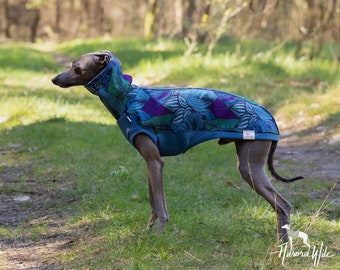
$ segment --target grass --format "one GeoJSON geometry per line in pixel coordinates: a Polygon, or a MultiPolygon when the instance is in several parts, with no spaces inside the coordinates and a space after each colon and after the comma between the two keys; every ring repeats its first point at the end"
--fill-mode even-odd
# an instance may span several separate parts
{"type": "MultiPolygon", "coordinates": [[[[1,44],[0,49],[0,176],[0,196],[29,195],[36,200],[13,204],[13,215],[17,206],[27,210],[30,219],[13,224],[0,222],[0,268],[5,268],[12,260],[4,255],[6,249],[18,248],[20,243],[45,243],[54,239],[57,247],[47,258],[46,265],[70,269],[282,269],[281,260],[275,253],[275,217],[271,208],[242,181],[235,167],[236,160],[233,146],[220,147],[214,142],[205,143],[175,158],[166,158],[165,181],[170,220],[163,235],[144,230],[149,213],[148,195],[144,164],[141,158],[122,136],[114,120],[96,98],[82,88],[60,89],[51,84],[50,79],[64,68],[56,63],[51,52],[40,46],[22,44],[1,44]]],[[[157,42],[146,40],[77,40],[56,45],[53,49],[73,57],[91,51],[106,49],[114,51],[122,61],[124,72],[131,74],[137,84],[162,85],[191,85],[221,89],[246,96],[267,106],[282,124],[292,122],[299,116],[298,124],[293,130],[311,131],[321,125],[330,128],[324,139],[339,133],[339,115],[340,71],[325,52],[319,60],[293,59],[289,46],[268,54],[268,44],[244,43],[236,50],[236,43],[231,42],[217,47],[211,59],[205,59],[203,46],[189,58],[182,55],[186,47],[179,42],[164,40],[157,42]]],[[[322,260],[319,269],[337,269],[339,265],[339,212],[328,202],[318,211],[326,196],[310,199],[309,192],[330,190],[333,181],[314,177],[312,184],[298,182],[290,185],[274,184],[294,206],[292,221],[294,228],[308,232],[314,245],[324,243],[335,256],[322,260]]],[[[309,269],[314,264],[305,258],[292,258],[286,261],[288,269],[309,269]]],[[[281,167],[279,171],[300,166],[294,160],[281,167]]],[[[283,125],[287,130],[293,127],[283,125]]]]}

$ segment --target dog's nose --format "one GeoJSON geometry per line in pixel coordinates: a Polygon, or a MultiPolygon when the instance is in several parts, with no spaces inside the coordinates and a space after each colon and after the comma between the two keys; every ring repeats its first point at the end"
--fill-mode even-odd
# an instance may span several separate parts
{"type": "Polygon", "coordinates": [[[52,83],[60,87],[64,88],[68,88],[68,87],[76,85],[77,84],[72,84],[70,81],[66,80],[65,81],[65,76],[62,74],[60,74],[58,75],[52,79],[51,78],[52,83]]]}
{"type": "Polygon", "coordinates": [[[51,80],[53,84],[58,85],[57,81],[57,77],[55,77],[51,80]]]}

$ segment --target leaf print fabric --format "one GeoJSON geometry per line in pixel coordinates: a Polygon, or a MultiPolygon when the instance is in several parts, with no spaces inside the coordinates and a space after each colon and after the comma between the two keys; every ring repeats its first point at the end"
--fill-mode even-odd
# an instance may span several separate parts
{"type": "Polygon", "coordinates": [[[123,133],[132,145],[135,137],[140,133],[145,133],[156,143],[162,156],[179,154],[200,143],[209,140],[219,138],[226,138],[238,140],[249,139],[244,133],[253,134],[255,140],[279,140],[279,132],[273,116],[263,107],[243,97],[233,94],[206,88],[140,87],[132,84],[131,76],[123,75],[118,62],[112,59],[109,65],[89,83],[85,87],[92,93],[98,96],[114,117],[118,120],[117,122],[123,133]]]}
{"type": "Polygon", "coordinates": [[[191,88],[140,88],[133,85],[137,94],[127,107],[127,114],[141,124],[151,128],[158,132],[166,131],[183,132],[200,130],[205,131],[224,131],[241,132],[246,129],[254,130],[257,132],[267,132],[277,134],[277,128],[274,120],[267,110],[255,103],[244,98],[228,93],[209,89],[191,88]]]}

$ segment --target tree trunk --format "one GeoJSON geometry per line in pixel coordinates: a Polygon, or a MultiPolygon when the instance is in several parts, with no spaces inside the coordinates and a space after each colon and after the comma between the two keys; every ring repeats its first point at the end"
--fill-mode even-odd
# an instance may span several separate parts
{"type": "Polygon", "coordinates": [[[195,0],[190,0],[189,3],[187,10],[186,8],[185,16],[183,24],[183,36],[188,36],[189,33],[191,29],[193,24],[194,24],[194,15],[197,9],[196,7],[195,0]]]}
{"type": "Polygon", "coordinates": [[[62,0],[56,0],[56,4],[55,2],[56,7],[54,8],[56,8],[56,12],[54,28],[55,33],[57,33],[57,35],[60,31],[60,24],[62,16],[62,0]]]}
{"type": "Polygon", "coordinates": [[[153,26],[152,31],[154,35],[155,38],[157,39],[161,36],[163,28],[162,29],[163,25],[162,24],[164,20],[165,12],[165,0],[156,0],[155,5],[155,17],[153,26]]]}
{"type": "Polygon", "coordinates": [[[40,19],[40,11],[39,9],[35,9],[31,11],[33,12],[32,13],[33,19],[30,29],[31,31],[30,36],[30,40],[32,43],[36,42],[38,27],[40,19]]]}
{"type": "Polygon", "coordinates": [[[171,35],[170,36],[171,38],[181,36],[183,32],[183,28],[184,10],[184,1],[182,0],[175,0],[174,4],[175,18],[174,17],[175,25],[171,35]]]}
{"type": "Polygon", "coordinates": [[[156,2],[156,0],[148,0],[148,8],[147,13],[144,20],[144,37],[151,37],[153,36],[153,32],[155,20],[156,2]]]}
{"type": "Polygon", "coordinates": [[[10,15],[10,10],[8,0],[4,0],[3,6],[4,5],[5,28],[5,37],[7,38],[11,38],[10,28],[11,24],[10,15]]]}

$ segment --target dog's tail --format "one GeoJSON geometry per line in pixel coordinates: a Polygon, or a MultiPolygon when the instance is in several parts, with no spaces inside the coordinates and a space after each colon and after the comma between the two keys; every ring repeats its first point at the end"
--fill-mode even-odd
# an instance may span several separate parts
{"type": "Polygon", "coordinates": [[[277,145],[277,141],[273,141],[269,152],[267,164],[268,164],[268,168],[271,173],[276,179],[286,183],[293,182],[300,179],[302,179],[305,177],[300,176],[292,178],[285,178],[279,175],[275,170],[273,164],[273,159],[274,153],[276,149],[277,145]]]}

